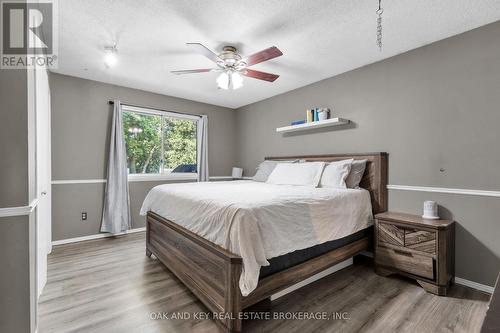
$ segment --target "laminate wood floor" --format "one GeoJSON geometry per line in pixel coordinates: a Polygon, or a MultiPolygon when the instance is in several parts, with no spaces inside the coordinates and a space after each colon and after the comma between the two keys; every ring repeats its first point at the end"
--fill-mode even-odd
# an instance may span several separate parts
{"type": "MultiPolygon", "coordinates": [[[[39,333],[58,332],[170,332],[174,333],[193,332],[218,333],[218,328],[211,319],[194,318],[195,314],[206,313],[207,309],[157,260],[145,257],[145,233],[139,233],[118,237],[58,246],[49,257],[48,268],[48,282],[42,294],[39,305],[39,333]],[[190,319],[172,319],[173,315],[189,315],[190,319]]],[[[449,297],[439,297],[427,293],[412,281],[397,277],[384,278],[376,275],[368,262],[362,261],[272,302],[270,316],[327,316],[329,319],[246,320],[243,324],[243,332],[463,332],[467,333],[478,332],[487,309],[488,295],[460,286],[452,287],[449,297]],[[336,313],[337,319],[330,317],[336,313]]]]}

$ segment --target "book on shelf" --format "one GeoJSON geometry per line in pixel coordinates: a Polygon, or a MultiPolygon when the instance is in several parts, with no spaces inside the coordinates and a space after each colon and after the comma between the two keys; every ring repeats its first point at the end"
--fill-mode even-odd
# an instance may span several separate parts
{"type": "Polygon", "coordinates": [[[306,112],[306,122],[308,123],[313,121],[312,113],[311,111],[313,110],[307,109],[306,112]]]}
{"type": "Polygon", "coordinates": [[[306,120],[299,120],[291,122],[292,127],[294,125],[298,125],[306,123],[306,120]]]}

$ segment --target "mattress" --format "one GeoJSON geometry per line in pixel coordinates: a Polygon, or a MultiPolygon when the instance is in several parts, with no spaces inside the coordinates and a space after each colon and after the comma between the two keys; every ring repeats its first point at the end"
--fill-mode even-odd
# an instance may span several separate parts
{"type": "Polygon", "coordinates": [[[243,296],[247,296],[257,286],[261,267],[269,265],[269,259],[345,237],[372,225],[372,210],[369,192],[363,189],[337,189],[300,186],[276,185],[251,181],[229,181],[225,182],[209,182],[160,185],[153,188],[146,197],[140,212],[144,215],[151,211],[242,257],[243,265],[239,285],[243,296]]]}
{"type": "Polygon", "coordinates": [[[259,280],[276,273],[280,272],[331,251],[337,249],[361,239],[367,237],[371,237],[373,234],[373,226],[369,227],[339,239],[334,240],[308,248],[296,251],[273,258],[268,260],[270,265],[261,267],[259,276],[259,280]]]}

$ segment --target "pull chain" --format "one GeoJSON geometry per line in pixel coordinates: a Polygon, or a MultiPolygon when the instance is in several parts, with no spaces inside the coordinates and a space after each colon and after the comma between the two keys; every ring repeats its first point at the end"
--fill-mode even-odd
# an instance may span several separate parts
{"type": "Polygon", "coordinates": [[[382,51],[382,19],[383,9],[381,6],[381,0],[379,0],[379,4],[378,9],[376,12],[377,16],[378,14],[377,23],[377,34],[376,32],[377,39],[376,43],[380,51],[382,51]]]}

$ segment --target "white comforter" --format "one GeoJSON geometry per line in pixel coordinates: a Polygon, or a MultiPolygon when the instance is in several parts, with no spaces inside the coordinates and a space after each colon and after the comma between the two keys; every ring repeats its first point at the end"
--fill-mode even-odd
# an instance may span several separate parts
{"type": "Polygon", "coordinates": [[[314,188],[302,186],[275,185],[251,181],[228,181],[226,182],[212,182],[171,184],[156,186],[147,195],[141,209],[141,215],[145,215],[148,211],[152,211],[176,223],[242,257],[243,267],[239,284],[243,297],[247,295],[256,288],[258,282],[260,267],[269,265],[268,259],[329,241],[341,238],[372,225],[372,213],[369,193],[362,189],[346,189],[314,188]]]}

